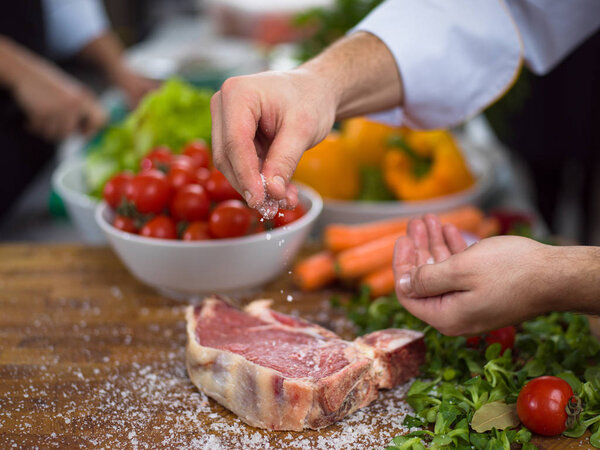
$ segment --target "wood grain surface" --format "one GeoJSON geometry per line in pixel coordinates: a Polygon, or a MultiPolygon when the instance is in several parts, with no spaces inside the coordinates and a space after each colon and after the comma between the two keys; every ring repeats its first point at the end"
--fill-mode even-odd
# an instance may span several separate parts
{"type": "MultiPolygon", "coordinates": [[[[73,245],[0,245],[0,448],[296,448],[372,448],[386,445],[391,436],[403,432],[402,419],[407,407],[402,401],[403,388],[385,392],[375,403],[342,422],[322,430],[301,433],[269,432],[246,426],[230,413],[198,392],[186,377],[184,361],[185,328],[182,303],[165,298],[136,281],[108,248],[73,245]]],[[[302,294],[293,290],[287,273],[266,288],[260,296],[274,299],[276,309],[298,314],[340,331],[348,337],[350,332],[344,321],[329,310],[328,301],[333,292],[302,294]],[[285,301],[292,294],[293,302],[285,301]]],[[[587,448],[587,440],[535,438],[534,443],[544,449],[587,448]]]]}

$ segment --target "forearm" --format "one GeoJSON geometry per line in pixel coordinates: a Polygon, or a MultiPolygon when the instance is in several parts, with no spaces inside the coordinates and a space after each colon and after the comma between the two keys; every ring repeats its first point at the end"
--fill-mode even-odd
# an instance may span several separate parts
{"type": "Polygon", "coordinates": [[[381,111],[402,105],[404,97],[401,78],[394,58],[384,43],[372,34],[364,32],[359,32],[346,37],[330,47],[317,57],[300,67],[299,70],[307,70],[319,76],[334,95],[337,106],[335,118],[339,119],[381,111]]]}
{"type": "Polygon", "coordinates": [[[550,310],[559,311],[573,311],[594,314],[600,314],[600,247],[570,246],[572,247],[550,247],[548,251],[549,256],[547,260],[548,266],[547,270],[549,283],[548,298],[550,310]]]}
{"type": "Polygon", "coordinates": [[[0,35],[0,61],[3,61],[0,65],[0,85],[9,90],[13,91],[19,82],[19,78],[30,72],[30,67],[41,59],[30,52],[25,48],[16,43],[12,40],[4,36],[0,35]]]}
{"type": "Polygon", "coordinates": [[[82,48],[78,55],[79,57],[96,65],[102,69],[108,79],[112,82],[118,84],[119,80],[122,75],[124,70],[123,61],[123,46],[115,34],[110,31],[107,31],[91,41],[82,48]]]}

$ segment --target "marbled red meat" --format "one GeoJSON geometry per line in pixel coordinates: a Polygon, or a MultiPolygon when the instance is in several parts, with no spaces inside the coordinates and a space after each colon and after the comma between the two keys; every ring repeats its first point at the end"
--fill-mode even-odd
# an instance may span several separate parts
{"type": "Polygon", "coordinates": [[[207,298],[201,305],[189,308],[187,313],[188,329],[187,367],[190,377],[197,387],[235,413],[250,425],[275,430],[301,430],[305,428],[320,428],[330,424],[375,400],[379,388],[389,388],[406,381],[417,374],[419,366],[424,362],[425,347],[422,333],[409,330],[389,329],[369,334],[352,342],[344,341],[332,332],[315,324],[272,311],[267,300],[255,301],[241,311],[219,298],[207,298]]]}

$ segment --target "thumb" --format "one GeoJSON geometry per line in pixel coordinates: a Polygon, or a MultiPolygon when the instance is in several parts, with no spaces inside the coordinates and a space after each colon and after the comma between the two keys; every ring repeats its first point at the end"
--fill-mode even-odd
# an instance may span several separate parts
{"type": "Polygon", "coordinates": [[[396,283],[396,288],[398,295],[415,298],[431,297],[455,291],[460,290],[457,281],[450,258],[442,262],[434,264],[425,264],[418,267],[414,268],[400,276],[396,283]]]}
{"type": "Polygon", "coordinates": [[[297,130],[303,127],[283,126],[274,139],[269,149],[263,168],[263,174],[267,181],[267,189],[269,194],[276,199],[282,199],[286,197],[286,190],[300,159],[305,151],[313,146],[310,140],[300,135],[297,130]]]}

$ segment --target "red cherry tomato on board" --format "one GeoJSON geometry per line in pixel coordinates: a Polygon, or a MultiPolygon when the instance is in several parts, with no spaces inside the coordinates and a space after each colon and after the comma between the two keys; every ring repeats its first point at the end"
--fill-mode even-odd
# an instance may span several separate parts
{"type": "Polygon", "coordinates": [[[192,222],[187,226],[182,235],[182,240],[189,241],[206,240],[211,238],[208,228],[208,223],[203,221],[196,221],[192,222]]]}
{"type": "Polygon", "coordinates": [[[139,213],[143,214],[150,213],[159,213],[163,211],[169,202],[171,194],[171,189],[166,176],[162,172],[152,169],[137,175],[128,183],[125,194],[126,198],[133,203],[139,213]]]}
{"type": "Polygon", "coordinates": [[[182,154],[190,157],[194,162],[195,167],[197,168],[201,167],[208,168],[210,164],[210,154],[209,149],[205,142],[201,140],[197,140],[187,144],[183,150],[182,154]]]}
{"type": "Polygon", "coordinates": [[[171,216],[178,221],[194,221],[205,220],[209,217],[210,203],[209,197],[202,186],[195,184],[190,184],[184,186],[178,190],[172,200],[170,208],[171,216]]]}
{"type": "Polygon", "coordinates": [[[117,215],[113,222],[113,226],[117,229],[127,232],[137,234],[137,230],[135,226],[134,222],[131,218],[120,215],[117,215]]]}
{"type": "Polygon", "coordinates": [[[273,223],[275,227],[281,227],[287,225],[292,222],[298,219],[304,215],[306,211],[302,205],[298,204],[294,210],[290,210],[280,209],[277,213],[273,219],[273,223]]]}
{"type": "Polygon", "coordinates": [[[162,215],[152,219],[145,224],[140,231],[140,235],[146,237],[166,239],[176,239],[177,237],[176,224],[170,217],[162,215]]]}
{"type": "Polygon", "coordinates": [[[218,170],[213,168],[210,175],[209,179],[206,181],[205,186],[211,200],[215,202],[220,202],[232,199],[241,199],[240,195],[231,185],[224,175],[218,170]]]}
{"type": "Polygon", "coordinates": [[[170,149],[166,147],[157,147],[151,151],[142,159],[141,164],[141,170],[144,171],[152,169],[160,170],[164,172],[168,171],[173,160],[173,155],[170,149]]]}
{"type": "Polygon", "coordinates": [[[212,237],[219,238],[232,238],[246,235],[250,228],[252,216],[252,211],[239,200],[228,200],[217,205],[210,215],[209,222],[209,230],[212,237]]]}
{"type": "Polygon", "coordinates": [[[125,194],[127,186],[134,177],[134,175],[128,172],[124,172],[115,175],[107,181],[103,189],[103,198],[113,209],[117,208],[121,203],[125,194]]]}
{"type": "Polygon", "coordinates": [[[501,347],[501,354],[503,354],[507,348],[514,348],[516,333],[516,328],[513,326],[507,326],[490,332],[482,336],[476,336],[468,338],[466,342],[468,347],[475,348],[479,348],[481,344],[481,339],[484,339],[486,348],[494,343],[500,343],[501,347]]]}
{"type": "Polygon", "coordinates": [[[568,417],[567,408],[569,401],[573,396],[573,391],[570,385],[564,380],[560,378],[552,376],[542,376],[529,381],[521,390],[518,396],[517,403],[517,412],[520,420],[528,429],[538,434],[546,436],[554,436],[560,434],[565,431],[568,417]]]}

